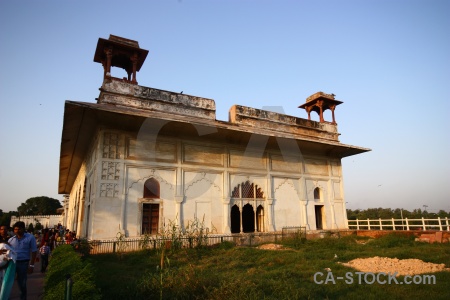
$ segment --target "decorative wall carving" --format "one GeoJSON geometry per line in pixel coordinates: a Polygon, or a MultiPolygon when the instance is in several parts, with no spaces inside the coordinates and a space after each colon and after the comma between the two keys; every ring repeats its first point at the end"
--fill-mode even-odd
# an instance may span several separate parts
{"type": "Polygon", "coordinates": [[[189,183],[185,189],[185,193],[187,193],[189,189],[195,185],[197,183],[201,181],[205,181],[209,183],[210,185],[214,187],[220,192],[221,192],[221,188],[216,184],[209,178],[208,178],[206,173],[204,172],[201,173],[197,175],[193,181],[189,183]]]}
{"type": "Polygon", "coordinates": [[[103,158],[115,159],[119,159],[120,157],[120,143],[119,134],[115,133],[104,132],[103,145],[103,158]]]}
{"type": "Polygon", "coordinates": [[[274,193],[284,185],[287,185],[293,188],[298,196],[300,197],[301,195],[301,188],[298,183],[298,181],[297,179],[285,178],[277,184],[274,188],[274,193]]]}
{"type": "Polygon", "coordinates": [[[101,183],[100,186],[100,196],[103,197],[117,197],[119,193],[119,184],[113,183],[101,183]]]}
{"type": "Polygon", "coordinates": [[[119,180],[120,178],[120,163],[116,162],[104,161],[102,163],[102,172],[101,179],[104,180],[119,180]]]}
{"type": "Polygon", "coordinates": [[[145,176],[140,178],[135,181],[132,182],[128,185],[127,192],[132,188],[134,184],[136,184],[141,181],[145,181],[144,182],[148,179],[153,177],[154,178],[161,184],[162,183],[168,186],[168,187],[171,191],[174,188],[172,184],[158,174],[157,170],[153,169],[151,169],[148,176],[145,176]]]}
{"type": "Polygon", "coordinates": [[[235,198],[255,198],[264,199],[264,194],[260,187],[259,187],[248,180],[246,181],[241,183],[234,187],[233,191],[232,192],[232,197],[235,198]]]}

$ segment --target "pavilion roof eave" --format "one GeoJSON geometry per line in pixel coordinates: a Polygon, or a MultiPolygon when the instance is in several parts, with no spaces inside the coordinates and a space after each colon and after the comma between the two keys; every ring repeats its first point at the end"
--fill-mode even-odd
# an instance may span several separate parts
{"type": "Polygon", "coordinates": [[[210,136],[219,140],[233,138],[238,132],[244,144],[254,134],[266,136],[274,140],[278,138],[295,139],[301,149],[318,149],[325,154],[341,158],[366,152],[371,149],[343,144],[337,141],[321,140],[266,128],[257,128],[252,126],[208,119],[149,110],[136,109],[111,105],[71,101],[66,101],[65,106],[61,144],[60,161],[59,184],[58,190],[60,194],[69,193],[78,173],[92,138],[98,125],[104,124],[115,125],[122,129],[138,130],[146,118],[156,119],[183,124],[188,123],[194,125],[197,129],[201,127],[215,127],[215,133],[210,136]]]}

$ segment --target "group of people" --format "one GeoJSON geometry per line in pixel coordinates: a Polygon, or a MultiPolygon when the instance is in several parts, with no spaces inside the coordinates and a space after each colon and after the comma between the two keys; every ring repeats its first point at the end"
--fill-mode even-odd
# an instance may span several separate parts
{"type": "Polygon", "coordinates": [[[49,257],[54,248],[59,244],[65,243],[72,244],[77,234],[64,228],[59,224],[53,229],[44,229],[43,232],[38,232],[34,235],[25,231],[25,222],[19,221],[12,226],[13,234],[10,233],[7,226],[0,226],[0,281],[1,285],[0,300],[8,299],[13,285],[14,279],[16,275],[21,294],[21,299],[27,299],[27,275],[34,273],[34,266],[38,256],[41,261],[41,272],[44,273],[48,265],[49,257]]]}

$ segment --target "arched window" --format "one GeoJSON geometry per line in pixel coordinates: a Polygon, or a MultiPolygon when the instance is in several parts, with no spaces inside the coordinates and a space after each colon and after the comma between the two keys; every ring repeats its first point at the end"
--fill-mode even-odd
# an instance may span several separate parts
{"type": "Polygon", "coordinates": [[[316,187],[314,190],[314,198],[315,200],[319,200],[321,199],[320,195],[321,197],[321,192],[319,187],[316,187]]]}
{"type": "Polygon", "coordinates": [[[143,197],[146,198],[160,198],[160,187],[159,183],[156,179],[152,178],[151,178],[147,180],[144,185],[143,197]]]}

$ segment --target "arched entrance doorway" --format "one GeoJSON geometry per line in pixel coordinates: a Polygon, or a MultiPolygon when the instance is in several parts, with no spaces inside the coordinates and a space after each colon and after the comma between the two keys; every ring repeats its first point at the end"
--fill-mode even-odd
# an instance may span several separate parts
{"type": "Polygon", "coordinates": [[[141,234],[157,234],[159,227],[159,216],[160,206],[158,202],[160,197],[160,186],[158,181],[153,178],[149,178],[144,184],[143,196],[142,211],[142,215],[141,234]]]}
{"type": "Polygon", "coordinates": [[[239,207],[236,205],[234,205],[231,210],[231,233],[240,233],[240,214],[239,207]]]}
{"type": "Polygon", "coordinates": [[[244,233],[253,232],[255,231],[255,215],[254,210],[252,205],[248,204],[245,204],[243,208],[242,215],[243,231],[244,233]]]}
{"type": "Polygon", "coordinates": [[[232,192],[232,205],[230,214],[231,228],[231,233],[249,233],[257,231],[259,232],[263,232],[265,227],[264,224],[265,221],[264,216],[264,201],[265,201],[262,189],[249,181],[245,181],[235,187],[232,192]]]}

